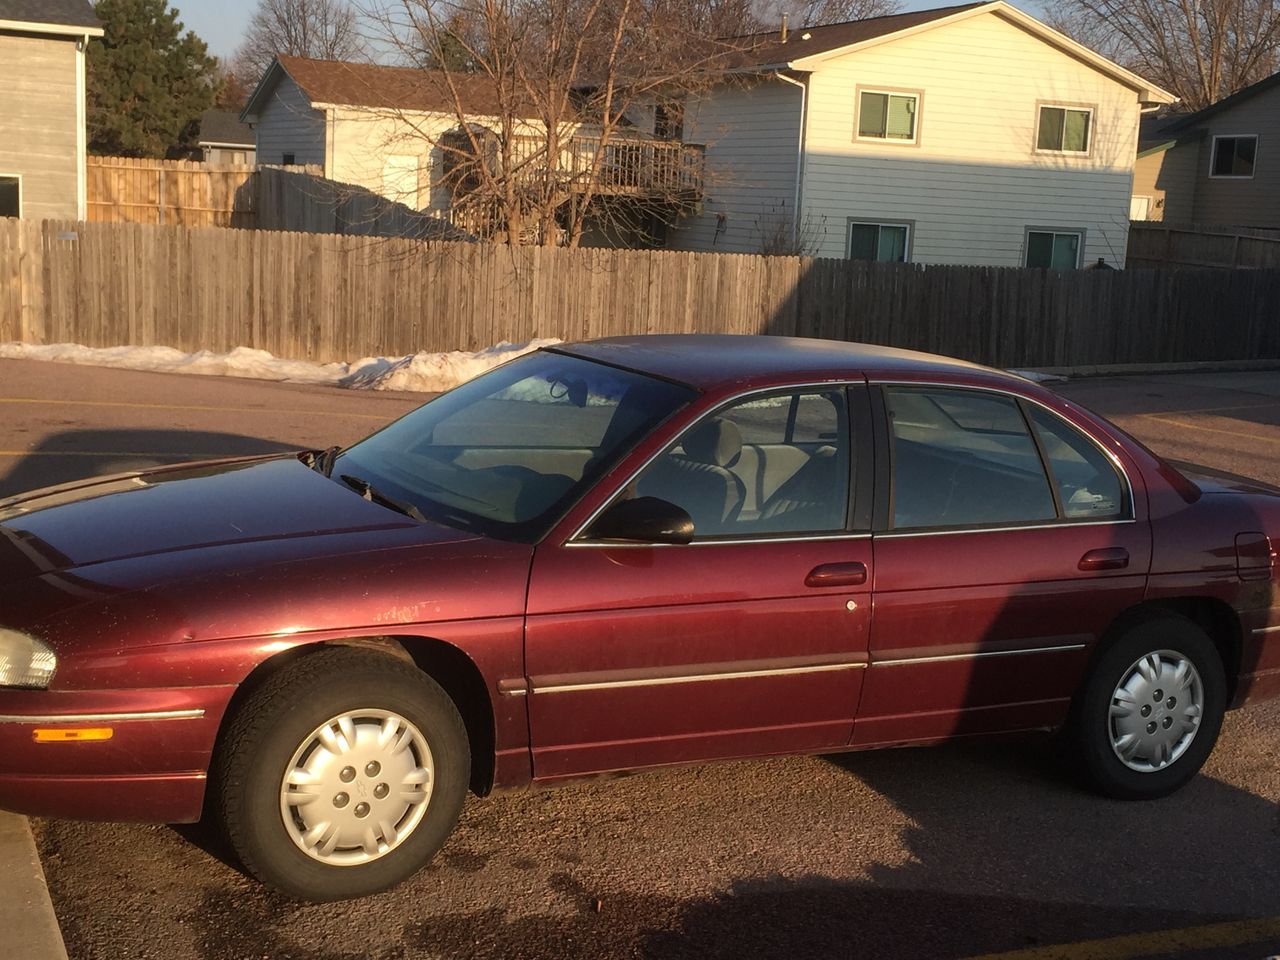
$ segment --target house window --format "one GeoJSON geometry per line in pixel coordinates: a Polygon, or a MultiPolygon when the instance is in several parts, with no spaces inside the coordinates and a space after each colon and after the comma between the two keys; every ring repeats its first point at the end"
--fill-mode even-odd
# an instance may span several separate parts
{"type": "Polygon", "coordinates": [[[1083,235],[1080,231],[1027,229],[1025,245],[1025,266],[1029,267],[1059,270],[1072,270],[1078,268],[1083,244],[1083,235]]]}
{"type": "Polygon", "coordinates": [[[897,93],[884,91],[864,90],[859,93],[858,117],[857,130],[859,139],[873,139],[912,143],[916,142],[916,130],[919,102],[919,94],[897,93]]]}
{"type": "Polygon", "coordinates": [[[654,134],[656,138],[664,139],[679,140],[683,138],[683,105],[676,102],[658,104],[655,109],[655,119],[654,134]]]}
{"type": "Polygon", "coordinates": [[[1251,178],[1254,174],[1258,137],[1254,135],[1238,135],[1234,136],[1214,136],[1210,176],[1216,178],[1251,178]]]}
{"type": "Polygon", "coordinates": [[[18,176],[8,175],[0,175],[0,217],[21,217],[21,180],[18,176]]]}
{"type": "Polygon", "coordinates": [[[848,257],[852,260],[904,263],[908,258],[910,251],[911,227],[910,223],[882,223],[850,221],[849,228],[848,257]]]}
{"type": "Polygon", "coordinates": [[[1093,109],[1084,107],[1042,105],[1039,109],[1039,121],[1037,137],[1037,150],[1049,152],[1089,153],[1090,145],[1093,109]]]}
{"type": "Polygon", "coordinates": [[[288,166],[296,164],[296,153],[288,152],[283,154],[282,160],[282,164],[288,166]]]}

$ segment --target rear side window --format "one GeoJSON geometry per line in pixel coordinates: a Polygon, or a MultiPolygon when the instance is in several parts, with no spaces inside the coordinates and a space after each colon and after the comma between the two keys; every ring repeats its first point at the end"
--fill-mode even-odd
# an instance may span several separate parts
{"type": "Polygon", "coordinates": [[[1018,404],[1010,397],[980,392],[887,387],[885,394],[892,435],[892,527],[898,529],[979,526],[1055,520],[1057,516],[1054,498],[1034,440],[1018,404]]]}
{"type": "Polygon", "coordinates": [[[1124,487],[1115,467],[1097,446],[1060,418],[1038,407],[1031,407],[1030,415],[1037,431],[1057,489],[1064,517],[1068,519],[1117,519],[1128,515],[1128,506],[1124,487]]]}

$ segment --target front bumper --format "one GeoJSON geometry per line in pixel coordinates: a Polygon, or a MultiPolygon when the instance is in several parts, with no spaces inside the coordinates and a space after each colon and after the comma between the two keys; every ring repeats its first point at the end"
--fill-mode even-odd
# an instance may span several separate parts
{"type": "Polygon", "coordinates": [[[236,686],[213,686],[115,691],[0,691],[0,808],[29,815],[77,819],[158,822],[191,822],[200,819],[208,770],[220,723],[236,686]],[[110,740],[36,742],[35,730],[67,730],[86,727],[111,728],[110,740]]]}

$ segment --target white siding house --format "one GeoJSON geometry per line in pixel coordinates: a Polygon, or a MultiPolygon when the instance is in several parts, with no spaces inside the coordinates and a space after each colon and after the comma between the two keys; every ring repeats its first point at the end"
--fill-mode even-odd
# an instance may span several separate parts
{"type": "Polygon", "coordinates": [[[1102,259],[1117,267],[1125,261],[1133,169],[1141,109],[1175,98],[1001,1],[798,30],[755,46],[726,80],[687,109],[707,150],[707,199],[699,215],[685,220],[670,242],[679,249],[760,252],[776,244],[778,210],[783,211],[795,238],[793,248],[810,255],[939,263],[1076,267],[1102,259]]]}
{"type": "Polygon", "coordinates": [[[31,218],[84,219],[86,208],[85,179],[86,128],[85,123],[85,49],[90,38],[104,35],[88,0],[0,0],[0,215],[31,218]]]}
{"type": "MultiPolygon", "coordinates": [[[[516,164],[533,183],[549,165],[565,180],[563,203],[579,188],[568,174],[598,163],[593,192],[598,202],[608,200],[644,211],[653,207],[648,195],[679,193],[686,179],[696,180],[701,170],[702,150],[654,134],[655,113],[647,110],[599,151],[600,126],[576,121],[565,123],[555,164],[547,163],[543,121],[526,118],[499,119],[499,93],[483,74],[445,76],[416,69],[279,56],[265,73],[240,117],[254,128],[259,164],[311,164],[321,167],[325,179],[358,187],[432,216],[472,225],[464,203],[457,202],[445,171],[446,159],[457,160],[459,147],[448,148],[448,135],[461,132],[460,113],[470,128],[486,128],[481,139],[497,144],[498,131],[507,130],[516,164]]],[[[616,237],[605,233],[589,233],[590,242],[608,243],[616,237]]],[[[482,209],[475,216],[480,227],[489,228],[482,209]]]]}

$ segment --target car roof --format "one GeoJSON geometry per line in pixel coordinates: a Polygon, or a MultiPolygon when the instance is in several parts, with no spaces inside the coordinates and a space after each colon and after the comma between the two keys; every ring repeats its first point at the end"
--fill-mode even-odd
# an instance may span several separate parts
{"type": "Polygon", "coordinates": [[[558,345],[556,350],[684,383],[706,390],[759,383],[764,386],[780,381],[841,379],[848,376],[878,378],[896,375],[932,375],[961,382],[995,377],[1013,386],[1026,386],[1027,381],[1009,373],[957,359],[898,348],[855,342],[757,335],[695,335],[691,334],[618,337],[558,345]]]}

